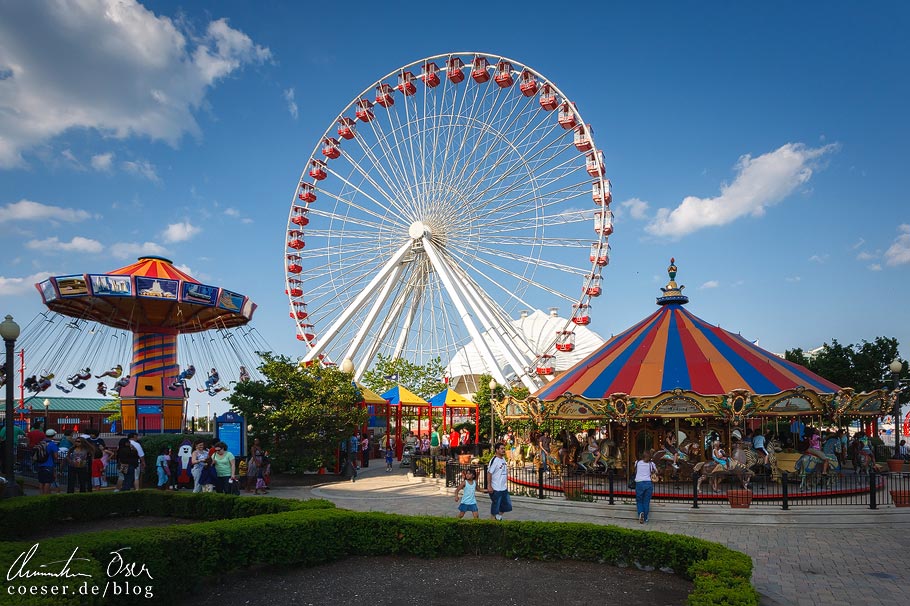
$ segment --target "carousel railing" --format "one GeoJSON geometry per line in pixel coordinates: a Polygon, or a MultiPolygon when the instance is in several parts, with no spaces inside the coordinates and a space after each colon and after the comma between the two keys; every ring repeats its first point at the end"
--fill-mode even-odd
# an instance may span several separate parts
{"type": "MultiPolygon", "coordinates": [[[[675,475],[663,476],[654,486],[652,501],[686,505],[692,508],[741,506],[772,507],[786,510],[794,508],[840,506],[856,506],[874,509],[900,501],[910,503],[910,473],[858,473],[851,469],[832,470],[827,474],[803,474],[783,471],[772,476],[770,472],[754,474],[744,489],[742,475],[723,474],[717,477],[681,471],[675,475]]],[[[543,499],[557,499],[605,504],[634,504],[635,492],[621,469],[555,471],[536,466],[526,465],[509,467],[509,490],[512,495],[543,499]]],[[[486,467],[478,463],[459,463],[450,459],[445,465],[446,486],[459,485],[465,469],[471,468],[476,471],[480,487],[485,489],[488,483],[486,467]]]]}

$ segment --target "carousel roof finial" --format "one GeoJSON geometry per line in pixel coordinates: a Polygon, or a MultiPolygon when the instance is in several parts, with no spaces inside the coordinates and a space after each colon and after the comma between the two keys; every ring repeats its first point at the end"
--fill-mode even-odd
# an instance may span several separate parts
{"type": "Polygon", "coordinates": [[[688,302],[688,297],[682,294],[682,290],[686,287],[677,285],[675,281],[677,270],[675,263],[675,258],[671,258],[669,266],[667,270],[670,278],[668,284],[660,289],[663,293],[663,296],[657,298],[657,305],[680,304],[684,304],[688,302]]]}

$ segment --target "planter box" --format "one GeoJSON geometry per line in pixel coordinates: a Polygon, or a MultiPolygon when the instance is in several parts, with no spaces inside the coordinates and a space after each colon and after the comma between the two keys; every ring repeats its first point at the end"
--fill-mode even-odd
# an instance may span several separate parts
{"type": "Polygon", "coordinates": [[[564,495],[567,500],[574,500],[579,498],[583,494],[584,484],[584,480],[568,479],[563,479],[563,489],[564,495]]]}
{"type": "Polygon", "coordinates": [[[749,508],[751,504],[753,494],[751,490],[728,490],[727,495],[728,501],[730,502],[731,508],[749,508]]]}
{"type": "Polygon", "coordinates": [[[902,459],[887,459],[887,464],[890,472],[898,473],[902,472],[904,468],[904,463],[902,459]]]}
{"type": "Polygon", "coordinates": [[[910,507],[910,490],[890,490],[890,494],[895,507],[910,507]]]}

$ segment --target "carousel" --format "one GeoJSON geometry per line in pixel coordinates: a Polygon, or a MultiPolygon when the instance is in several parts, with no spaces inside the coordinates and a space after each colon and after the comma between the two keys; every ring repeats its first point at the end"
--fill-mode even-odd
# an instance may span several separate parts
{"type": "MultiPolygon", "coordinates": [[[[566,464],[572,449],[576,449],[574,463],[605,462],[617,475],[625,475],[639,454],[649,448],[672,472],[682,467],[697,468],[711,461],[720,448],[728,455],[736,453],[740,443],[762,442],[773,458],[774,454],[804,438],[805,428],[826,428],[831,432],[859,418],[866,433],[872,431],[873,420],[891,410],[890,394],[883,390],[857,394],[757,346],[745,338],[702,320],[685,307],[689,300],[676,280],[677,268],[671,258],[668,282],[657,299],[658,310],[613,339],[526,399],[507,398],[493,405],[504,422],[524,421],[555,436],[551,452],[538,459],[566,464]],[[597,448],[572,435],[565,427],[595,428],[586,432],[596,440],[597,448]]],[[[776,473],[777,465],[772,470],[764,456],[760,462],[776,473]]]]}

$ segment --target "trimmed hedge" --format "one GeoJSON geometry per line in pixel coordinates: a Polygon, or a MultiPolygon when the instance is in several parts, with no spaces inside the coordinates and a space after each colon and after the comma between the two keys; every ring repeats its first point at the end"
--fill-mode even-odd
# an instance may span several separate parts
{"type": "MultiPolygon", "coordinates": [[[[199,585],[198,580],[258,564],[314,565],[355,555],[407,555],[429,557],[498,554],[511,558],[588,560],[611,564],[633,564],[663,568],[669,567],[695,584],[688,603],[692,606],[757,606],[759,596],[750,583],[752,564],[750,557],[715,543],[689,537],[590,524],[531,522],[460,522],[452,518],[415,517],[339,510],[320,502],[285,501],[288,510],[281,512],[264,511],[251,517],[161,528],[134,529],[73,535],[42,541],[34,562],[65,560],[77,546],[79,556],[92,558],[72,568],[92,574],[89,584],[104,584],[112,552],[129,546],[124,559],[145,565],[155,578],[126,579],[152,587],[154,602],[142,597],[84,596],[72,602],[59,596],[10,596],[6,588],[12,583],[3,581],[0,603],[27,605],[165,603],[199,585]]],[[[164,511],[218,511],[239,513],[244,507],[251,514],[260,502],[263,509],[280,508],[279,499],[238,499],[222,495],[185,495],[139,491],[140,497],[118,492],[130,501],[119,509],[142,508],[150,515],[154,506],[164,511]],[[197,507],[186,504],[187,498],[209,497],[236,502],[235,508],[219,502],[197,507]]],[[[13,580],[12,585],[55,585],[82,586],[87,579],[41,579],[13,580]]],[[[0,543],[0,562],[12,562],[33,543],[0,543]]],[[[58,506],[78,495],[64,495],[58,506]]],[[[27,510],[34,500],[19,500],[27,510]]],[[[12,515],[11,507],[4,503],[3,512],[12,515]]]]}

